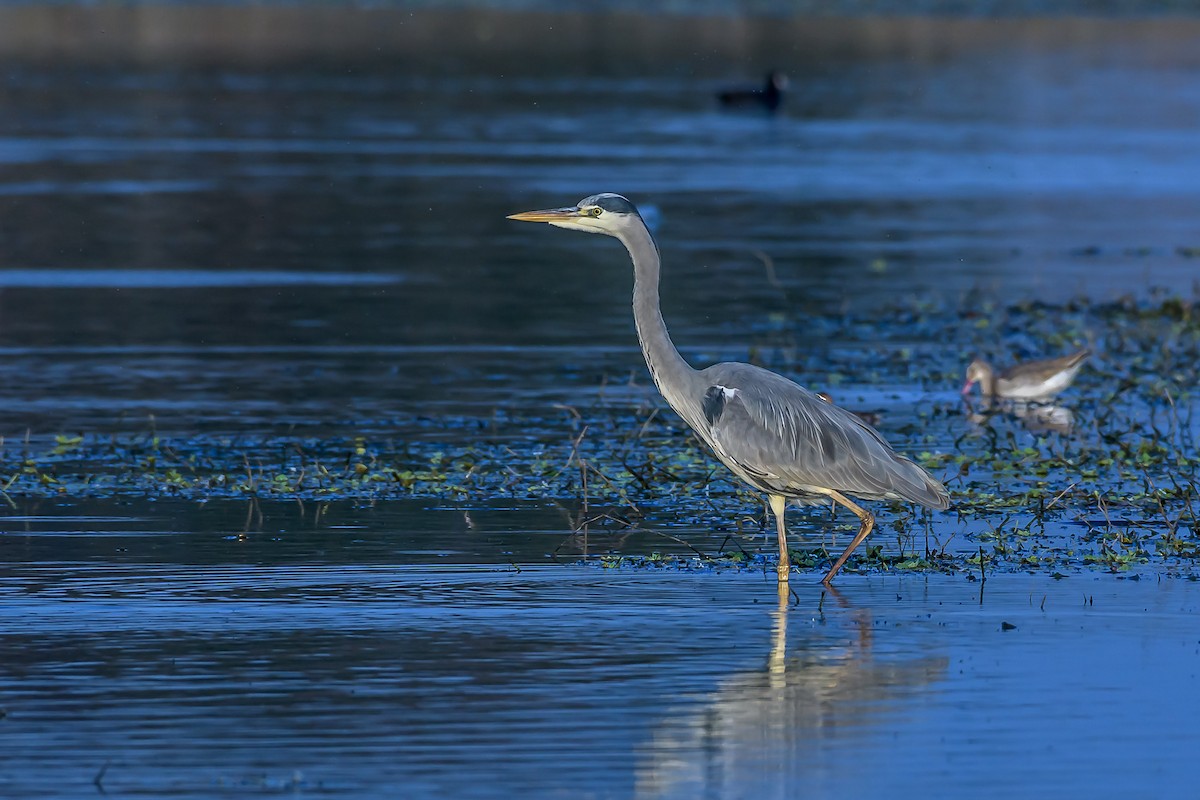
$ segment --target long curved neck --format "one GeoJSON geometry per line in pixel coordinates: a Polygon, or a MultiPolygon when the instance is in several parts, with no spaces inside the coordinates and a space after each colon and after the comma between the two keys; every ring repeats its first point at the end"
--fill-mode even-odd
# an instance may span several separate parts
{"type": "Polygon", "coordinates": [[[660,259],[657,248],[649,232],[644,225],[636,225],[626,230],[618,237],[629,251],[635,270],[633,309],[638,336],[647,365],[656,385],[671,406],[678,411],[688,405],[683,399],[696,372],[682,357],[672,342],[661,313],[659,295],[660,259]]]}

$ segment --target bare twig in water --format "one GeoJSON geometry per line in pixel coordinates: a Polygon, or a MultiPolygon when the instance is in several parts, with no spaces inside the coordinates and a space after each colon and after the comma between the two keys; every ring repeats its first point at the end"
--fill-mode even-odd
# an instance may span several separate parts
{"type": "Polygon", "coordinates": [[[106,760],[105,762],[93,779],[93,783],[96,787],[100,794],[106,795],[107,793],[103,785],[103,780],[108,768],[110,767],[111,760],[106,760]]]}
{"type": "Polygon", "coordinates": [[[552,551],[552,557],[556,559],[561,548],[578,537],[582,531],[583,537],[582,555],[585,560],[588,556],[587,550],[589,526],[594,523],[605,521],[610,521],[618,524],[626,528],[631,528],[635,525],[630,520],[606,513],[602,513],[590,517],[581,514],[578,522],[575,521],[575,516],[562,509],[567,514],[568,520],[572,527],[572,532],[552,551]]]}
{"type": "MultiPolygon", "coordinates": [[[[619,462],[634,479],[638,483],[642,490],[649,492],[653,489],[652,484],[636,469],[630,464],[627,458],[624,454],[620,454],[616,456],[619,462]]],[[[649,465],[652,470],[654,465],[649,465]]]]}
{"type": "Polygon", "coordinates": [[[980,585],[980,592],[979,603],[982,607],[983,601],[984,586],[986,583],[985,558],[983,548],[979,547],[980,567],[980,572],[981,576],[980,585]]]}
{"type": "Polygon", "coordinates": [[[1047,511],[1055,505],[1072,489],[1078,484],[1072,483],[1057,495],[1044,507],[1043,511],[1047,511]]]}
{"type": "Polygon", "coordinates": [[[641,515],[641,511],[629,498],[627,493],[623,492],[615,486],[611,479],[595,466],[581,460],[581,464],[595,476],[601,479],[610,491],[624,500],[634,512],[641,515]]]}
{"type": "Polygon", "coordinates": [[[570,466],[573,460],[582,463],[583,459],[579,457],[578,450],[582,440],[588,430],[588,426],[584,425],[577,436],[573,439],[571,449],[563,466],[553,477],[556,477],[566,471],[570,466]]]}
{"type": "Polygon", "coordinates": [[[765,251],[758,249],[753,249],[752,254],[762,262],[764,266],[768,283],[773,287],[785,293],[785,288],[778,278],[775,269],[774,261],[765,251]]]}
{"type": "Polygon", "coordinates": [[[659,408],[655,407],[651,411],[636,433],[633,438],[635,441],[639,441],[644,435],[653,421],[659,415],[659,408]]]}
{"type": "Polygon", "coordinates": [[[748,560],[753,557],[748,553],[734,534],[727,534],[720,547],[718,550],[718,554],[722,553],[726,544],[731,541],[737,546],[740,551],[748,560]]]}
{"type": "Polygon", "coordinates": [[[581,482],[582,500],[582,511],[585,516],[588,512],[589,498],[587,474],[588,466],[585,461],[580,459],[579,466],[581,482]]]}
{"type": "Polygon", "coordinates": [[[644,529],[649,532],[663,537],[682,545],[689,549],[702,559],[710,561],[716,561],[713,557],[702,552],[686,541],[680,538],[655,529],[644,529]]]}
{"type": "Polygon", "coordinates": [[[1098,508],[1101,512],[1106,522],[1106,527],[1108,532],[1112,533],[1112,524],[1106,503],[1098,491],[1095,494],[1095,498],[1098,508]]]}
{"type": "Polygon", "coordinates": [[[572,532],[578,532],[583,529],[592,524],[603,521],[610,521],[626,527],[630,527],[634,524],[626,519],[607,513],[601,513],[594,516],[585,518],[577,524],[572,532]]]}
{"type": "Polygon", "coordinates": [[[555,403],[551,406],[556,409],[564,410],[570,413],[577,421],[582,422],[582,417],[578,410],[569,405],[560,403],[555,403]]]}

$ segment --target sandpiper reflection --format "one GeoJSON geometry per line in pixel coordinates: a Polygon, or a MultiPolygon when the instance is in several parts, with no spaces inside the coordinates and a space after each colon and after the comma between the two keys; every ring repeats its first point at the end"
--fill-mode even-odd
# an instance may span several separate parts
{"type": "Polygon", "coordinates": [[[968,404],[967,418],[974,425],[986,425],[990,418],[999,415],[1011,416],[1016,419],[1029,431],[1033,433],[1051,432],[1070,433],[1074,425],[1074,414],[1070,408],[1049,403],[985,399],[978,409],[968,404]]]}

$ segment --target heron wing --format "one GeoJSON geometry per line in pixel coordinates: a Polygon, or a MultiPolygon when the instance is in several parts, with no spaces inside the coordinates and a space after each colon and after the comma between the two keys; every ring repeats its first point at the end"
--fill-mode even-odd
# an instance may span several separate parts
{"type": "Polygon", "coordinates": [[[702,405],[707,436],[721,460],[759,487],[784,493],[811,493],[811,489],[828,489],[868,499],[904,499],[943,509],[949,504],[945,489],[914,462],[895,453],[883,437],[861,419],[785,378],[768,371],[742,364],[721,364],[704,371],[710,384],[702,405]]]}

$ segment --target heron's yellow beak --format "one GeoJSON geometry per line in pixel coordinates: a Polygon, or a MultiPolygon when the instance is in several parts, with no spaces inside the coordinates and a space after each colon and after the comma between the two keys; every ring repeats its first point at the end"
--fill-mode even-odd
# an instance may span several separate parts
{"type": "Polygon", "coordinates": [[[581,210],[577,207],[529,211],[508,215],[508,219],[523,221],[552,223],[576,218],[581,215],[581,210]]]}

